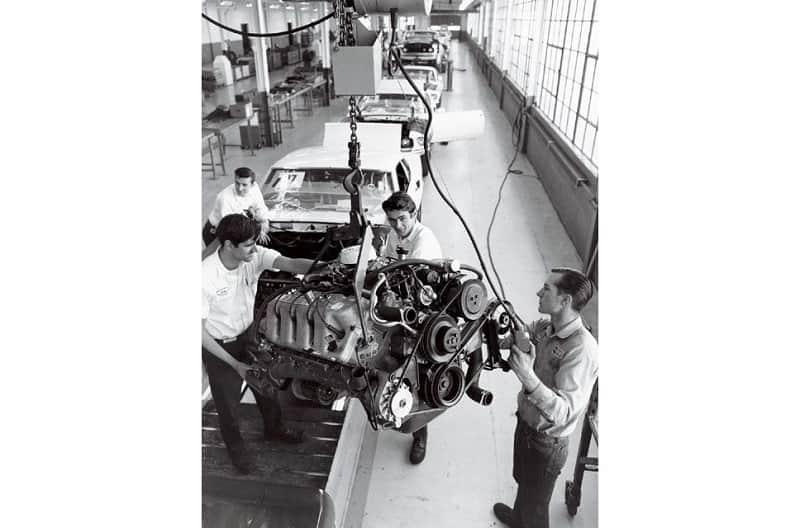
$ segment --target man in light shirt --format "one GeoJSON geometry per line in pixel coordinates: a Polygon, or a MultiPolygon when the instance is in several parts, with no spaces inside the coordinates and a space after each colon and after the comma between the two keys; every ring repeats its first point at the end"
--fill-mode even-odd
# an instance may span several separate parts
{"type": "MultiPolygon", "coordinates": [[[[412,198],[406,192],[395,192],[381,204],[391,228],[383,249],[383,256],[399,258],[402,254],[403,258],[433,260],[442,258],[441,247],[436,237],[430,229],[420,223],[417,219],[417,208],[412,198]]],[[[414,433],[409,459],[412,464],[419,464],[425,459],[428,432],[426,425],[414,433]]]]}
{"type": "Polygon", "coordinates": [[[544,285],[537,293],[539,300],[539,312],[550,315],[550,319],[540,319],[528,327],[535,348],[526,353],[508,338],[500,346],[510,348],[509,365],[522,384],[522,389],[518,395],[517,425],[514,438],[513,477],[519,485],[513,509],[502,503],[494,504],[494,513],[504,524],[516,528],[549,528],[549,503],[558,477],[566,462],[569,438],[588,405],[592,389],[598,375],[598,346],[596,340],[584,325],[579,312],[593,296],[593,284],[582,272],[564,268],[552,269],[544,285]]]}
{"type": "Polygon", "coordinates": [[[384,256],[399,258],[401,254],[410,259],[423,259],[430,260],[442,258],[441,247],[434,233],[417,219],[417,207],[413,200],[407,193],[399,191],[394,193],[386,200],[382,204],[383,209],[387,216],[391,229],[387,237],[383,252],[384,256]]]}
{"type": "Polygon", "coordinates": [[[238,167],[234,173],[234,183],[228,186],[218,193],[214,206],[203,229],[203,242],[207,246],[213,241],[216,228],[223,217],[233,213],[244,214],[248,213],[261,223],[261,231],[258,237],[259,241],[266,242],[269,225],[269,211],[264,201],[263,196],[256,182],[256,177],[254,171],[247,167],[238,167]]]}
{"type": "MultiPolygon", "coordinates": [[[[246,447],[239,428],[238,411],[241,384],[249,368],[247,347],[250,327],[253,323],[254,304],[259,275],[267,268],[275,268],[297,274],[306,273],[312,264],[312,260],[286,258],[276,251],[255,245],[260,229],[258,222],[243,214],[231,214],[220,219],[216,235],[220,248],[202,260],[202,356],[219,420],[220,430],[233,466],[246,475],[257,470],[255,459],[246,447]]],[[[263,420],[265,440],[299,444],[303,438],[302,432],[290,430],[284,425],[276,392],[261,394],[252,390],[263,420]]]]}

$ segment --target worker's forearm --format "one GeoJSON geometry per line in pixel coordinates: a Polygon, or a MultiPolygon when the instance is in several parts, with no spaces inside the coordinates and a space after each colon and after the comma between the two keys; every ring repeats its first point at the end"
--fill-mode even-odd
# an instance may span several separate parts
{"type": "Polygon", "coordinates": [[[299,258],[288,258],[280,256],[276,259],[274,265],[277,269],[296,274],[307,274],[310,270],[313,261],[309,259],[299,258]]]}
{"type": "Polygon", "coordinates": [[[203,348],[216,357],[228,364],[235,369],[236,369],[240,362],[227,352],[208,332],[204,327],[202,330],[202,344],[203,348]]]}

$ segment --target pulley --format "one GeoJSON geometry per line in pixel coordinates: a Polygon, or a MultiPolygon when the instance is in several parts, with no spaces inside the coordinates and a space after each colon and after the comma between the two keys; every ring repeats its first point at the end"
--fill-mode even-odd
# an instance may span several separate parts
{"type": "Polygon", "coordinates": [[[451,407],[458,403],[465,392],[466,386],[466,379],[463,370],[457,365],[440,364],[435,366],[429,370],[423,383],[423,392],[428,403],[434,407],[441,408],[446,408],[451,407]]]}
{"type": "Polygon", "coordinates": [[[443,292],[442,299],[443,304],[453,301],[449,309],[450,312],[471,321],[477,320],[482,314],[487,305],[488,299],[488,293],[485,286],[482,281],[474,278],[459,283],[455,283],[450,286],[443,292]],[[458,297],[455,301],[453,297],[458,297]]]}
{"type": "Polygon", "coordinates": [[[429,322],[424,331],[423,341],[421,349],[422,356],[429,361],[433,363],[442,363],[448,361],[458,349],[461,343],[461,332],[455,319],[451,316],[447,314],[434,314],[429,318],[429,322]]]}

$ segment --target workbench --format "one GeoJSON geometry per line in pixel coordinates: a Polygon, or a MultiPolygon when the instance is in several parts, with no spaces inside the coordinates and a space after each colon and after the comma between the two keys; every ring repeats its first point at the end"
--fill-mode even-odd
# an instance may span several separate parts
{"type": "Polygon", "coordinates": [[[277,121],[280,123],[289,123],[290,127],[294,128],[294,120],[293,113],[298,111],[305,112],[310,116],[313,112],[313,96],[315,91],[324,88],[326,82],[324,78],[321,78],[316,81],[302,84],[293,92],[274,98],[271,104],[277,108],[277,121]],[[302,98],[305,106],[299,107],[293,105],[293,102],[299,98],[302,98]],[[281,116],[282,112],[281,109],[285,110],[286,120],[281,116]]]}
{"type": "MultiPolygon", "coordinates": [[[[224,163],[225,149],[228,146],[243,146],[240,144],[227,144],[224,137],[226,130],[246,124],[249,128],[255,113],[249,117],[242,117],[228,118],[216,121],[203,120],[202,125],[202,138],[204,146],[207,144],[211,159],[211,163],[203,163],[204,171],[212,171],[212,179],[216,179],[216,167],[221,166],[223,176],[227,175],[224,163]],[[214,150],[211,142],[215,139],[218,149],[219,162],[215,162],[214,157],[214,150]]],[[[256,155],[251,143],[250,148],[251,155],[256,155]]]]}
{"type": "Polygon", "coordinates": [[[204,150],[206,145],[210,156],[210,163],[202,162],[203,171],[212,171],[212,179],[216,179],[216,167],[221,165],[223,176],[226,172],[224,161],[224,139],[218,129],[202,127],[202,140],[204,150]],[[214,152],[214,142],[216,144],[219,161],[215,161],[214,152]]]}

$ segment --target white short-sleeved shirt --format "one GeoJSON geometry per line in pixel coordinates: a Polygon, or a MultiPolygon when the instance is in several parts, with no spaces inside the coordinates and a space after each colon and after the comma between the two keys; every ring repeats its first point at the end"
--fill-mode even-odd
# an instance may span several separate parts
{"type": "Polygon", "coordinates": [[[206,319],[205,328],[214,339],[227,339],[237,337],[252,324],[256,290],[259,276],[263,270],[273,267],[275,259],[281,255],[276,251],[257,246],[257,252],[251,262],[243,262],[234,270],[227,269],[221,261],[217,251],[204,259],[202,263],[202,319],[206,319]]]}
{"type": "Polygon", "coordinates": [[[427,259],[425,260],[442,259],[442,253],[440,245],[435,235],[430,229],[418,222],[416,222],[409,235],[405,238],[401,240],[393,229],[388,233],[384,254],[389,257],[398,258],[397,249],[400,246],[408,252],[405,258],[427,259]]]}
{"type": "Polygon", "coordinates": [[[257,219],[263,222],[269,219],[269,211],[264,201],[262,193],[256,184],[250,186],[248,193],[244,196],[240,196],[236,193],[235,184],[231,184],[220,192],[216,198],[214,206],[208,218],[209,223],[213,226],[217,226],[222,218],[230,214],[244,214],[245,211],[252,208],[257,219]]]}

